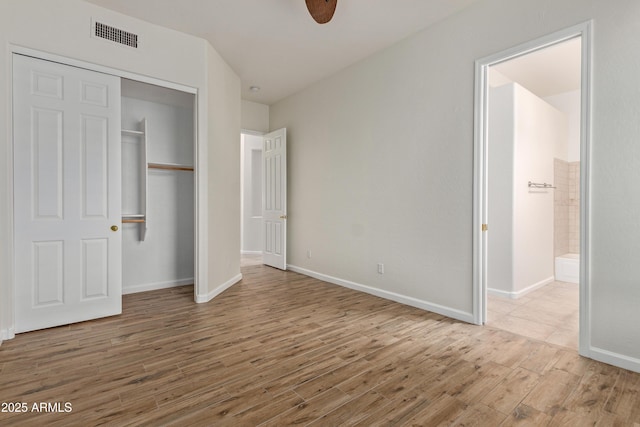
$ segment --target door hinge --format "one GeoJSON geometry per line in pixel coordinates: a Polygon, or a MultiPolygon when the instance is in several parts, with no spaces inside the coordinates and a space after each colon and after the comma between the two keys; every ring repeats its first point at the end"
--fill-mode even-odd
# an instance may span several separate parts
{"type": "Polygon", "coordinates": [[[482,231],[484,232],[488,230],[488,225],[486,224],[482,224],[482,231]]]}

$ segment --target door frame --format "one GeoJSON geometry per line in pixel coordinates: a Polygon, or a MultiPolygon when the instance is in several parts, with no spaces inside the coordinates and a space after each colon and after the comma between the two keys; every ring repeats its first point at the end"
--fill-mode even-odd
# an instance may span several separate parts
{"type": "MultiPolygon", "coordinates": [[[[200,302],[199,295],[206,295],[207,291],[204,287],[207,275],[207,238],[200,237],[207,228],[207,204],[206,195],[207,181],[206,145],[200,146],[198,137],[199,125],[198,115],[199,93],[197,88],[131,72],[76,59],[17,45],[9,44],[7,49],[8,65],[6,70],[9,82],[13,82],[12,58],[14,54],[21,54],[39,59],[85,69],[189,93],[194,95],[194,163],[195,167],[194,196],[194,302],[200,302]]],[[[10,280],[5,284],[0,280],[0,344],[3,340],[15,338],[15,283],[14,216],[13,141],[14,137],[12,108],[13,102],[13,91],[9,90],[10,95],[7,100],[8,114],[8,143],[7,182],[8,236],[7,253],[8,271],[4,274],[10,280]]]]}
{"type": "Polygon", "coordinates": [[[488,143],[488,72],[490,66],[581,36],[581,113],[580,136],[580,232],[579,327],[579,354],[589,357],[591,345],[590,338],[590,288],[589,275],[590,245],[590,219],[589,215],[590,199],[590,180],[591,160],[590,156],[591,126],[592,49],[592,21],[588,21],[485,57],[475,61],[474,134],[473,226],[473,322],[478,325],[482,325],[486,322],[487,290],[487,232],[483,231],[483,224],[490,226],[488,215],[488,172],[487,165],[488,143]]]}

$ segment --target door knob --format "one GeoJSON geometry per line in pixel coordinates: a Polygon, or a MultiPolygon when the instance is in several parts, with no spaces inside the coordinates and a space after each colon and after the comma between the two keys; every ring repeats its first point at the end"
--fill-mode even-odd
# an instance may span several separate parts
{"type": "Polygon", "coordinates": [[[287,219],[287,215],[282,215],[278,218],[283,219],[287,219]]]}
{"type": "Polygon", "coordinates": [[[117,225],[113,225],[109,228],[111,228],[111,230],[115,232],[118,231],[118,227],[117,225]]]}

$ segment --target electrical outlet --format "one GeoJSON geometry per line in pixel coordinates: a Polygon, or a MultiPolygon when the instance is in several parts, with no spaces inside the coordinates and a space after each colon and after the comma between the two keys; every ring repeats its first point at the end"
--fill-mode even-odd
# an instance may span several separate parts
{"type": "Polygon", "coordinates": [[[384,264],[380,263],[378,263],[377,266],[378,274],[384,274],[384,264]]]}

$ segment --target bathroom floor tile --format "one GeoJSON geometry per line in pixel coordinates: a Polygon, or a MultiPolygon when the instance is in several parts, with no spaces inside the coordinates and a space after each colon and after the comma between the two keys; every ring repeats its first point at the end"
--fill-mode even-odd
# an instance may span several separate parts
{"type": "Polygon", "coordinates": [[[562,282],[553,282],[548,285],[527,294],[521,298],[515,300],[492,295],[488,297],[487,315],[488,313],[487,325],[519,334],[527,337],[545,341],[549,343],[574,349],[578,349],[579,323],[579,288],[577,284],[562,282]]]}
{"type": "Polygon", "coordinates": [[[518,308],[522,305],[514,303],[512,299],[508,299],[489,296],[488,301],[488,311],[503,314],[509,313],[518,308]]]}
{"type": "Polygon", "coordinates": [[[509,313],[510,316],[518,317],[532,321],[541,323],[558,328],[563,327],[563,322],[567,314],[563,312],[555,312],[550,310],[535,308],[528,305],[525,305],[514,310],[509,313]]]}
{"type": "Polygon", "coordinates": [[[565,289],[575,290],[577,293],[579,288],[579,284],[566,282],[556,281],[552,283],[553,286],[558,288],[565,289]]]}
{"type": "Polygon", "coordinates": [[[578,348],[578,329],[557,329],[545,340],[546,342],[571,348],[578,348]]]}
{"type": "Polygon", "coordinates": [[[536,309],[557,313],[561,315],[571,313],[579,309],[578,301],[573,301],[557,299],[551,299],[544,297],[528,302],[526,305],[531,308],[536,309]]]}
{"type": "Polygon", "coordinates": [[[531,338],[543,341],[547,339],[552,333],[556,331],[556,328],[542,323],[516,317],[512,316],[503,316],[487,324],[491,326],[511,332],[531,338]]]}

